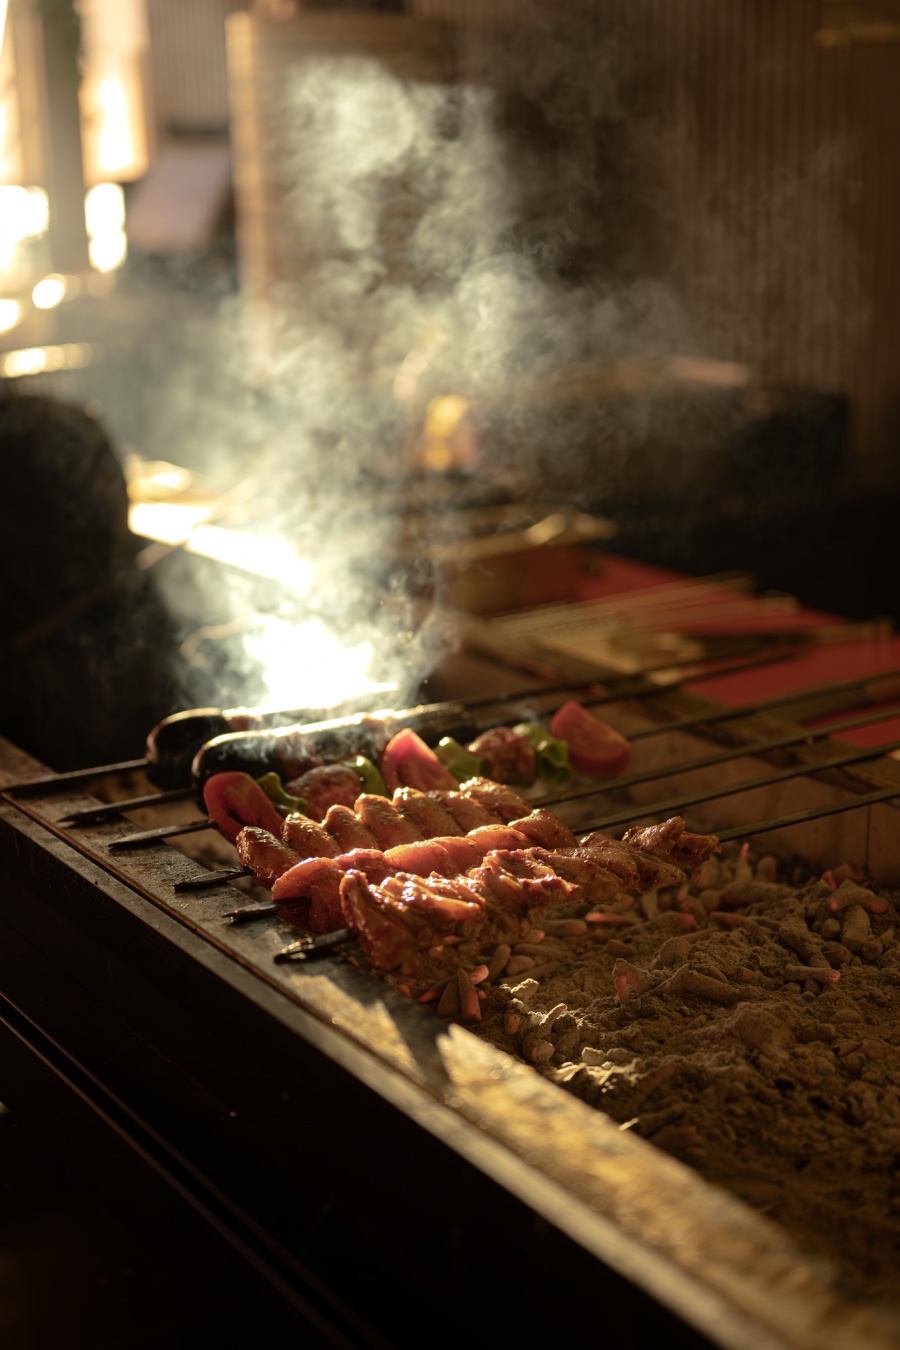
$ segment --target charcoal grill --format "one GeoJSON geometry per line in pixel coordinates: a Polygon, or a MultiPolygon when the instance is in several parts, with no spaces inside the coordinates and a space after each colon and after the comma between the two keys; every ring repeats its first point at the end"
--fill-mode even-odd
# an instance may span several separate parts
{"type": "MultiPolygon", "coordinates": [[[[77,830],[62,825],[76,810],[149,790],[139,768],[109,769],[91,785],[63,780],[29,792],[13,785],[42,776],[41,768],[4,744],[0,812],[2,1039],[14,1061],[36,1065],[151,1166],[283,1297],[335,1344],[407,1344],[422,1334],[409,1308],[429,1305],[444,1325],[471,1332],[475,1308],[487,1307],[481,1329],[594,1343],[599,1318],[610,1335],[665,1336],[674,1344],[732,1347],[885,1347],[896,1342],[897,1327],[844,1287],[836,1273],[806,1258],[783,1232],[659,1151],[457,1026],[449,1026],[334,953],[304,968],[274,963],[273,956],[294,934],[280,918],[237,928],[223,919],[242,897],[231,883],[175,891],[226,860],[214,835],[200,833],[113,853],[109,844],[160,818],[152,809],[77,830]]],[[[808,774],[695,807],[687,814],[691,827],[740,826],[809,807],[900,789],[900,764],[888,757],[829,770],[848,747],[825,739],[693,773],[691,787],[774,774],[787,760],[808,765],[808,774]]],[[[771,843],[825,867],[852,856],[888,882],[900,878],[895,806],[888,800],[771,833],[771,843]]],[[[758,711],[709,728],[674,731],[640,741],[640,765],[676,765],[725,745],[753,745],[801,727],[758,711]]],[[[682,690],[613,704],[609,719],[630,732],[721,707],[682,690]]],[[[651,783],[631,789],[635,816],[671,792],[651,783]]],[[[196,818],[195,805],[165,805],[169,823],[196,818]]],[[[597,815],[597,798],[577,808],[597,815]]]]}

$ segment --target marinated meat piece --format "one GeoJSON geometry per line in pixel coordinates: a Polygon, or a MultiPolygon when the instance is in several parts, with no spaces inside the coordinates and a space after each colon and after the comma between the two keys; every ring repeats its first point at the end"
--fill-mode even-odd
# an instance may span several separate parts
{"type": "Polygon", "coordinates": [[[344,922],[355,931],[365,954],[375,968],[384,971],[399,970],[402,975],[414,974],[419,953],[416,939],[400,919],[397,912],[375,888],[371,887],[362,873],[351,871],[344,876],[340,889],[340,902],[344,922]]]}
{"type": "Polygon", "coordinates": [[[456,875],[460,870],[450,855],[437,840],[431,839],[425,841],[397,846],[386,851],[385,856],[388,862],[399,871],[410,873],[419,876],[428,876],[432,871],[448,877],[456,875]]]}
{"type": "Polygon", "coordinates": [[[394,805],[385,798],[372,794],[361,794],[356,801],[356,812],[364,826],[374,835],[380,848],[384,850],[404,844],[421,841],[423,837],[422,832],[410,822],[404,819],[394,805]]]}
{"type": "Polygon", "coordinates": [[[684,884],[686,877],[684,871],[671,863],[655,857],[636,848],[632,848],[632,856],[638,870],[640,892],[662,888],[678,887],[684,884]]]}
{"type": "Polygon", "coordinates": [[[506,851],[494,851],[486,855],[483,869],[478,869],[470,875],[489,872],[490,878],[485,877],[490,887],[511,911],[522,919],[534,911],[543,911],[550,905],[578,898],[578,887],[560,878],[554,871],[533,858],[518,860],[516,875],[512,874],[505,865],[506,851]]]}
{"type": "Polygon", "coordinates": [[[455,866],[455,874],[464,874],[472,868],[481,864],[486,850],[474,840],[467,836],[442,836],[433,841],[441,845],[444,850],[448,853],[455,866]]]}
{"type": "Polygon", "coordinates": [[[302,898],[310,899],[311,905],[308,924],[311,931],[316,933],[329,932],[342,926],[342,914],[340,906],[340,885],[345,873],[335,859],[322,857],[309,857],[298,863],[276,881],[272,888],[273,900],[279,903],[302,898]]]}
{"type": "Polygon", "coordinates": [[[638,870],[638,861],[635,851],[599,832],[594,832],[582,839],[579,846],[579,852],[592,856],[604,867],[619,878],[621,889],[627,891],[638,891],[640,887],[640,874],[638,870]]]}
{"type": "Polygon", "coordinates": [[[282,829],[282,840],[288,845],[302,858],[319,857],[336,857],[342,850],[325,828],[320,824],[299,813],[292,813],[285,819],[282,829]]]}
{"type": "Polygon", "coordinates": [[[631,828],[623,837],[623,843],[655,858],[673,865],[692,873],[715,852],[719,851],[718,839],[714,836],[708,836],[687,832],[683,818],[676,816],[656,825],[631,828]]]}
{"type": "Polygon", "coordinates": [[[354,810],[347,806],[337,804],[330,806],[323,820],[324,828],[338,846],[338,852],[344,853],[354,849],[378,849],[378,841],[374,834],[362,823],[354,810]]]}
{"type": "Polygon", "coordinates": [[[463,833],[453,817],[441,804],[430,796],[412,787],[400,787],[394,791],[392,799],[394,805],[404,819],[412,823],[426,839],[440,835],[457,835],[463,833]]]}
{"type": "Polygon", "coordinates": [[[284,873],[293,867],[300,859],[300,855],[265,829],[254,826],[245,826],[238,834],[235,842],[238,858],[242,865],[251,868],[256,884],[269,888],[284,873]]]}
{"type": "Polygon", "coordinates": [[[483,910],[477,896],[466,885],[442,886],[442,877],[422,878],[409,874],[399,873],[383,882],[379,889],[384,896],[395,903],[400,917],[411,930],[417,933],[420,947],[428,947],[444,936],[479,936],[483,910]]]}
{"type": "Polygon", "coordinates": [[[454,879],[430,878],[428,883],[437,894],[474,901],[482,908],[482,926],[479,936],[479,941],[491,943],[507,942],[511,944],[518,941],[521,935],[521,921],[498,896],[491,884],[474,874],[454,879]]]}
{"type": "Polygon", "coordinates": [[[531,809],[531,805],[511,789],[483,777],[473,777],[460,785],[460,792],[488,810],[499,815],[502,821],[508,822],[519,817],[527,816],[531,809]]]}
{"type": "Polygon", "coordinates": [[[469,744],[468,749],[485,761],[486,776],[500,783],[513,783],[527,786],[533,784],[536,774],[536,752],[527,735],[506,727],[497,727],[486,731],[469,744]]]}
{"type": "Polygon", "coordinates": [[[509,826],[502,825],[481,827],[471,831],[467,834],[466,838],[486,852],[491,850],[502,849],[526,849],[535,842],[522,832],[509,826]]]}
{"type": "Polygon", "coordinates": [[[396,870],[388,861],[385,854],[381,850],[375,849],[354,849],[340,857],[337,861],[344,871],[356,870],[364,873],[369,881],[375,884],[381,883],[396,870]]]}
{"type": "Polygon", "coordinates": [[[453,818],[464,833],[481,826],[503,823],[501,816],[495,812],[486,808],[473,798],[460,792],[438,789],[428,791],[427,795],[433,800],[438,802],[453,818]]]}
{"type": "Polygon", "coordinates": [[[598,858],[576,847],[549,852],[541,848],[529,849],[527,855],[548,866],[559,876],[582,890],[585,901],[591,904],[601,904],[611,902],[622,890],[622,880],[602,864],[598,858]]]}
{"type": "Polygon", "coordinates": [[[343,915],[340,902],[340,883],[349,870],[365,876],[374,883],[381,883],[394,871],[379,851],[354,850],[339,859],[325,858],[306,858],[279,877],[272,889],[273,899],[277,902],[306,898],[312,903],[306,925],[314,933],[331,932],[343,926],[343,915]]]}
{"type": "Polygon", "coordinates": [[[545,808],[536,808],[529,815],[511,822],[511,828],[518,830],[539,846],[548,849],[567,848],[576,846],[575,836],[566,824],[553,812],[545,808]]]}
{"type": "Polygon", "coordinates": [[[335,858],[308,858],[297,861],[278,878],[272,889],[273,899],[277,902],[302,898],[312,898],[311,885],[320,878],[333,874],[335,867],[343,872],[354,870],[362,872],[372,883],[380,883],[397,870],[380,850],[357,849],[335,858]]]}
{"type": "Polygon", "coordinates": [[[324,765],[311,769],[286,785],[287,794],[304,798],[307,803],[309,815],[316,821],[322,821],[331,805],[342,804],[352,808],[359,793],[360,777],[355,771],[344,766],[334,764],[324,765]]]}

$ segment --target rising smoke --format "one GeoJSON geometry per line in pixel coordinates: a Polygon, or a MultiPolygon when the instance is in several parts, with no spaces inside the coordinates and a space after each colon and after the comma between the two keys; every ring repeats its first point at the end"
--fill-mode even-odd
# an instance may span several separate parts
{"type": "MultiPolygon", "coordinates": [[[[222,701],[320,702],[321,690],[348,695],[364,670],[375,681],[396,681],[406,697],[434,662],[439,638],[428,619],[431,576],[397,556],[406,472],[430,399],[453,392],[467,398],[480,439],[478,478],[514,474],[522,489],[601,508],[610,495],[626,503],[638,477],[683,490],[704,471],[703,448],[719,444],[735,410],[731,393],[687,410],[677,399],[619,397],[676,353],[764,359],[766,335],[745,321],[741,229],[731,229],[712,202],[682,202],[676,179],[693,127],[631,108],[626,95],[641,56],[619,35],[589,22],[583,5],[569,3],[481,36],[459,83],[402,77],[358,51],[298,60],[262,92],[283,190],[271,223],[280,272],[259,312],[228,296],[194,329],[196,362],[169,376],[154,415],[153,440],[190,416],[195,463],[225,481],[241,467],[266,483],[247,526],[290,542],[311,567],[310,586],[294,595],[247,580],[216,581],[209,612],[244,634],[246,658],[213,663],[222,701]],[[587,394],[565,384],[572,372],[587,372],[587,394]],[[595,372],[606,372],[605,398],[596,397],[595,372]],[[700,271],[684,266],[687,253],[704,255],[700,271]]],[[[791,184],[777,208],[791,233],[791,184]]]]}

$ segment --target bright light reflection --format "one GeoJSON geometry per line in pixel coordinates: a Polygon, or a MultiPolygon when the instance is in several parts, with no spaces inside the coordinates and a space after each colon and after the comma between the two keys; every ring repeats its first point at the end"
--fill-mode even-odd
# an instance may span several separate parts
{"type": "Polygon", "coordinates": [[[17,301],[10,299],[0,299],[0,333],[8,332],[18,323],[21,316],[21,307],[17,301]]]}
{"type": "Polygon", "coordinates": [[[281,581],[297,598],[307,595],[312,579],[311,565],[299,557],[289,544],[282,540],[265,538],[239,533],[215,525],[201,525],[193,531],[187,546],[189,551],[242,569],[256,575],[281,581]]]}
{"type": "Polygon", "coordinates": [[[46,230],[49,222],[49,209],[46,193],[37,188],[28,189],[13,185],[0,187],[0,245],[6,250],[28,238],[41,236],[46,230]]]}
{"type": "Polygon", "coordinates": [[[107,273],[117,269],[125,262],[127,255],[127,239],[123,230],[116,230],[107,234],[97,235],[90,239],[88,248],[90,262],[97,271],[107,273]]]}
{"type": "Polygon", "coordinates": [[[208,516],[208,506],[194,506],[183,504],[138,502],[131,505],[129,511],[129,526],[133,533],[155,541],[172,545],[180,545],[186,541],[195,527],[208,516]]]}
{"type": "Polygon", "coordinates": [[[67,369],[80,369],[90,364],[92,359],[92,347],[88,344],[71,343],[44,347],[17,350],[5,353],[0,359],[0,375],[9,378],[33,375],[67,369]]]}
{"type": "Polygon", "coordinates": [[[40,237],[45,234],[49,226],[49,200],[46,192],[40,188],[32,187],[27,190],[27,237],[40,237]]]}
{"type": "Polygon", "coordinates": [[[85,218],[87,231],[90,236],[96,236],[123,229],[125,222],[125,211],[124,194],[120,184],[106,182],[98,184],[89,190],[85,199],[85,218]]]}
{"type": "Polygon", "coordinates": [[[37,308],[45,310],[55,308],[65,298],[67,286],[65,277],[59,274],[50,274],[35,285],[32,292],[32,301],[37,308]]]}
{"type": "Polygon", "coordinates": [[[249,655],[259,663],[265,673],[266,702],[281,707],[330,706],[344,699],[385,688],[366,674],[374,655],[372,643],[365,643],[355,647],[347,647],[316,618],[294,625],[274,616],[262,616],[255,631],[245,637],[245,647],[249,655]]]}
{"type": "Polygon", "coordinates": [[[124,230],[125,220],[125,203],[123,190],[118,183],[99,183],[89,190],[85,198],[85,219],[89,242],[89,256],[92,266],[99,272],[110,272],[121,266],[127,257],[127,238],[124,230]]]}
{"type": "Polygon", "coordinates": [[[129,121],[129,103],[127,91],[121,80],[109,77],[97,87],[96,102],[99,112],[99,129],[96,134],[98,166],[101,172],[113,174],[130,168],[135,157],[135,149],[129,121]]]}

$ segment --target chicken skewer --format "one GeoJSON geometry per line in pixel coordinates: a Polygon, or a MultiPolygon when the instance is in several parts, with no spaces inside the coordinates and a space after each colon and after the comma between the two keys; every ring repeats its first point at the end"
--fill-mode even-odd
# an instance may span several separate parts
{"type": "Polygon", "coordinates": [[[422,794],[410,789],[399,789],[393,802],[363,794],[358,800],[356,812],[334,806],[321,824],[293,815],[284,822],[281,840],[260,826],[241,829],[235,840],[239,857],[260,884],[271,888],[275,905],[232,912],[231,919],[241,923],[274,911],[288,902],[310,901],[308,926],[319,933],[340,922],[340,883],[347,870],[360,870],[376,885],[397,871],[424,876],[432,874],[454,877],[482,864],[486,854],[505,853],[518,862],[527,857],[581,887],[588,900],[603,904],[623,892],[680,884],[684,878],[683,868],[700,865],[716,841],[685,833],[683,821],[674,822],[662,844],[654,835],[652,849],[590,833],[580,844],[562,819],[546,809],[529,810],[529,804],[508,788],[475,779],[458,793],[422,794]],[[455,798],[449,804],[463,820],[477,822],[465,834],[439,798],[455,798]],[[489,813],[485,800],[500,809],[489,813]]]}
{"type": "MultiPolygon", "coordinates": [[[[334,859],[337,907],[344,930],[329,935],[333,942],[356,938],[368,963],[404,993],[430,1002],[441,996],[440,1012],[461,1010],[464,1017],[480,1020],[479,999],[475,986],[490,974],[501,973],[515,944],[544,937],[532,927],[552,904],[585,901],[596,872],[589,848],[552,850],[537,848],[487,851],[480,864],[457,876],[399,871],[377,880],[353,864],[353,853],[346,858],[347,870],[340,874],[340,864],[334,859]],[[445,987],[451,997],[443,1008],[445,987]]],[[[608,872],[606,900],[612,899],[623,888],[642,891],[683,882],[686,874],[667,859],[687,853],[705,858],[718,847],[715,837],[685,836],[683,822],[677,819],[638,833],[633,846],[597,837],[596,844],[612,845],[619,855],[608,864],[632,864],[632,884],[608,872]]],[[[288,946],[276,955],[276,960],[304,959],[317,944],[315,937],[288,946]]]]}

